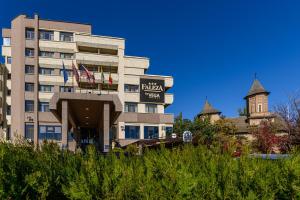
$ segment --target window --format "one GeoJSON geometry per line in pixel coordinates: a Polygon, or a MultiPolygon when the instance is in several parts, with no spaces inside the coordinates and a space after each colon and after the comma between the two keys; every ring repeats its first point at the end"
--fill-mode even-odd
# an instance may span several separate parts
{"type": "Polygon", "coordinates": [[[11,106],[9,105],[7,105],[7,109],[6,113],[7,115],[11,115],[11,106]]]}
{"type": "MultiPolygon", "coordinates": [[[[72,76],[73,75],[73,71],[71,70],[66,69],[66,71],[68,75],[68,76],[72,76]]],[[[64,76],[64,72],[63,71],[65,70],[61,69],[60,71],[60,75],[63,76],[64,76]]]]}
{"type": "Polygon", "coordinates": [[[144,126],[144,139],[152,139],[157,138],[159,137],[158,128],[157,126],[144,126]]]}
{"type": "Polygon", "coordinates": [[[35,139],[34,138],[34,124],[32,123],[25,123],[25,138],[31,140],[35,139]]]}
{"type": "Polygon", "coordinates": [[[40,51],[39,54],[39,56],[44,57],[48,57],[53,58],[54,56],[54,52],[44,51],[40,51]]]}
{"type": "Polygon", "coordinates": [[[9,88],[7,91],[7,96],[11,96],[11,90],[9,88]]]}
{"type": "Polygon", "coordinates": [[[11,57],[7,57],[7,64],[11,64],[12,62],[12,58],[11,57]]]}
{"type": "Polygon", "coordinates": [[[52,85],[39,85],[39,91],[42,92],[53,92],[54,86],[52,85]]]}
{"type": "Polygon", "coordinates": [[[25,85],[25,91],[33,92],[34,90],[34,83],[30,83],[26,82],[25,85]]]}
{"type": "Polygon", "coordinates": [[[34,74],[34,66],[30,65],[25,65],[25,73],[28,74],[34,74]]]}
{"type": "Polygon", "coordinates": [[[258,112],[262,112],[262,104],[258,104],[258,112]]]}
{"type": "Polygon", "coordinates": [[[173,132],[173,127],[166,127],[166,136],[171,136],[173,132]]]}
{"type": "Polygon", "coordinates": [[[42,112],[49,112],[49,102],[39,102],[39,111],[42,112]]]}
{"type": "Polygon", "coordinates": [[[25,112],[33,112],[34,110],[34,101],[32,100],[25,100],[25,112]]]}
{"type": "Polygon", "coordinates": [[[60,41],[65,41],[69,42],[73,41],[73,33],[64,32],[60,32],[60,41]]]}
{"type": "Polygon", "coordinates": [[[25,56],[29,57],[33,57],[34,55],[34,49],[30,48],[26,48],[25,51],[25,56]]]}
{"type": "Polygon", "coordinates": [[[146,104],[146,112],[149,113],[157,113],[157,105],[155,104],[146,104]]]}
{"type": "Polygon", "coordinates": [[[124,87],[125,92],[139,92],[139,87],[140,86],[136,85],[125,84],[124,87]]]}
{"type": "Polygon", "coordinates": [[[3,46],[11,46],[11,38],[4,37],[3,40],[3,46]]]}
{"type": "Polygon", "coordinates": [[[44,40],[54,40],[54,32],[52,31],[40,30],[39,33],[39,39],[44,40]]]}
{"type": "Polygon", "coordinates": [[[32,28],[26,28],[25,33],[25,38],[29,40],[33,40],[34,38],[34,29],[32,28]]]}
{"type": "Polygon", "coordinates": [[[137,112],[137,103],[133,103],[125,102],[125,112],[137,112]]]}
{"type": "Polygon", "coordinates": [[[74,92],[74,88],[70,86],[60,86],[60,92],[74,92]]]}
{"type": "Polygon", "coordinates": [[[73,59],[73,55],[75,54],[72,53],[60,53],[60,58],[65,59],[73,59]]]}
{"type": "Polygon", "coordinates": [[[11,73],[8,73],[7,75],[7,79],[10,80],[11,80],[11,73]]]}
{"type": "Polygon", "coordinates": [[[39,74],[44,75],[53,75],[54,73],[54,69],[50,68],[39,68],[39,74]]]}
{"type": "Polygon", "coordinates": [[[126,125],[125,128],[125,139],[139,139],[140,137],[140,127],[138,126],[130,126],[126,125]]]}
{"type": "Polygon", "coordinates": [[[62,139],[62,135],[61,126],[54,126],[40,125],[39,128],[39,139],[42,140],[56,140],[60,141],[62,139]]]}

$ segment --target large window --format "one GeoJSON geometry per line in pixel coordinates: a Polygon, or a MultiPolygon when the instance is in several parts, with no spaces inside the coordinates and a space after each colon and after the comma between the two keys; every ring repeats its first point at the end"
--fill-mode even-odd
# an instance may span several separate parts
{"type": "Polygon", "coordinates": [[[54,86],[52,85],[39,85],[39,91],[42,92],[53,92],[54,86]]]}
{"type": "Polygon", "coordinates": [[[11,64],[12,62],[12,57],[7,57],[7,64],[11,64]]]}
{"type": "Polygon", "coordinates": [[[155,104],[146,104],[146,112],[149,113],[157,113],[157,105],[155,104]]]}
{"type": "Polygon", "coordinates": [[[137,112],[137,103],[129,102],[125,102],[125,112],[137,112]]]}
{"type": "Polygon", "coordinates": [[[4,37],[3,40],[3,46],[11,46],[11,38],[4,37]]]}
{"type": "Polygon", "coordinates": [[[32,100],[25,100],[25,112],[33,112],[34,110],[34,101],[32,100]]]}
{"type": "Polygon", "coordinates": [[[42,40],[54,40],[54,32],[52,31],[40,30],[39,33],[39,38],[42,40]]]}
{"type": "Polygon", "coordinates": [[[135,85],[125,84],[124,87],[125,92],[139,92],[139,85],[135,85]]]}
{"type": "Polygon", "coordinates": [[[49,102],[39,102],[39,111],[42,112],[49,112],[49,102]]]}
{"type": "Polygon", "coordinates": [[[39,54],[39,56],[44,57],[48,57],[53,58],[54,56],[54,52],[44,51],[40,51],[39,54]]]}
{"type": "Polygon", "coordinates": [[[152,139],[157,138],[159,137],[159,133],[158,126],[144,126],[144,139],[152,139]]]}
{"type": "Polygon", "coordinates": [[[39,74],[44,75],[53,75],[54,73],[54,69],[50,68],[41,68],[40,66],[39,70],[39,74]]]}
{"type": "Polygon", "coordinates": [[[28,139],[33,140],[34,138],[34,124],[32,123],[25,123],[25,138],[28,139]]]}
{"type": "Polygon", "coordinates": [[[34,55],[34,49],[32,48],[26,48],[25,51],[25,56],[29,57],[33,57],[34,55]]]}
{"type": "Polygon", "coordinates": [[[173,132],[173,127],[166,127],[166,136],[171,136],[173,132]]]}
{"type": "Polygon", "coordinates": [[[140,137],[140,127],[138,126],[130,126],[126,125],[125,128],[125,138],[128,139],[139,139],[140,137]]]}
{"type": "Polygon", "coordinates": [[[73,41],[73,33],[65,32],[60,32],[60,41],[65,41],[69,42],[73,41]]]}
{"type": "Polygon", "coordinates": [[[26,28],[25,33],[25,38],[29,40],[33,40],[34,38],[34,29],[32,28],[26,28]]]}
{"type": "Polygon", "coordinates": [[[28,74],[34,74],[34,66],[32,65],[25,65],[25,73],[28,74]]]}
{"type": "Polygon", "coordinates": [[[74,88],[70,86],[60,86],[60,92],[74,92],[74,88]]]}
{"type": "Polygon", "coordinates": [[[56,140],[60,141],[62,139],[62,135],[61,126],[54,126],[40,125],[39,128],[39,139],[42,140],[56,140]]]}
{"type": "Polygon", "coordinates": [[[60,58],[65,59],[73,59],[73,55],[75,54],[72,53],[60,53],[60,58]]]}
{"type": "Polygon", "coordinates": [[[26,82],[25,85],[25,91],[33,92],[34,90],[34,83],[30,83],[26,82]]]}

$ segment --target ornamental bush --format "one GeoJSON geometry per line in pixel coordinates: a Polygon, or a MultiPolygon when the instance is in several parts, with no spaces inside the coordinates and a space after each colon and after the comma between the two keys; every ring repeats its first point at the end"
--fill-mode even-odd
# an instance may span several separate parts
{"type": "Polygon", "coordinates": [[[0,143],[0,199],[135,199],[300,199],[300,155],[296,152],[291,154],[289,158],[273,160],[249,157],[246,149],[240,158],[232,158],[232,151],[224,151],[215,145],[209,148],[205,145],[194,146],[186,145],[171,149],[162,148],[154,150],[146,150],[143,155],[139,156],[123,152],[113,153],[105,156],[98,153],[92,145],[84,152],[73,153],[66,151],[62,151],[54,144],[44,144],[40,150],[36,150],[28,144],[20,144],[16,145],[0,143]]]}

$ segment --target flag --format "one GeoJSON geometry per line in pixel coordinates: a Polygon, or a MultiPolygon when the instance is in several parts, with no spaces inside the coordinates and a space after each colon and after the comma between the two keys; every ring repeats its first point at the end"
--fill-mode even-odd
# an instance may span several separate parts
{"type": "Polygon", "coordinates": [[[72,62],[73,76],[75,76],[75,78],[78,84],[79,80],[79,73],[75,66],[73,62],[72,62]]]}
{"type": "Polygon", "coordinates": [[[104,84],[105,80],[103,70],[102,66],[101,68],[101,83],[104,84]]]}
{"type": "Polygon", "coordinates": [[[89,83],[92,77],[92,74],[91,73],[87,68],[82,65],[81,64],[79,69],[80,71],[80,75],[82,76],[84,76],[88,79],[89,83]]]}
{"type": "Polygon", "coordinates": [[[109,74],[109,85],[112,85],[113,81],[111,74],[111,71],[109,74]]]}
{"type": "Polygon", "coordinates": [[[63,75],[64,79],[64,85],[68,80],[68,74],[65,68],[64,63],[62,60],[63,75]]]}

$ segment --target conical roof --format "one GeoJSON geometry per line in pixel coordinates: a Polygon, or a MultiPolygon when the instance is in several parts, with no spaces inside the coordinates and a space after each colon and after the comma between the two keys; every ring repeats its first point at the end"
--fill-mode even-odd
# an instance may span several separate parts
{"type": "Polygon", "coordinates": [[[222,113],[218,110],[212,107],[212,105],[207,101],[209,100],[206,100],[202,110],[199,114],[199,115],[214,114],[219,114],[222,113]]]}
{"type": "Polygon", "coordinates": [[[258,94],[264,93],[269,94],[269,92],[265,90],[265,89],[262,85],[258,79],[255,79],[253,82],[251,87],[248,93],[245,98],[246,98],[253,95],[258,94]]]}

